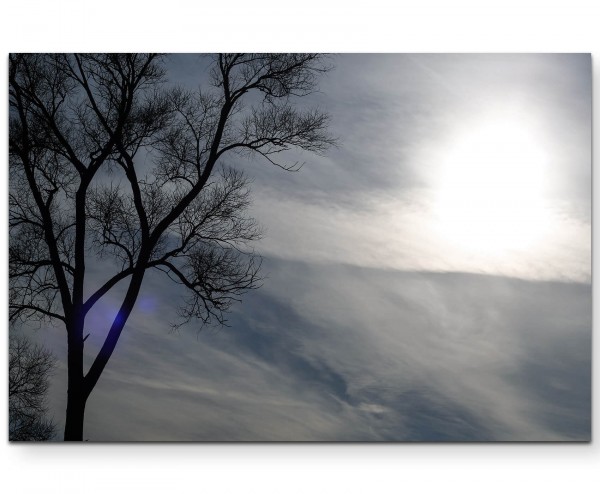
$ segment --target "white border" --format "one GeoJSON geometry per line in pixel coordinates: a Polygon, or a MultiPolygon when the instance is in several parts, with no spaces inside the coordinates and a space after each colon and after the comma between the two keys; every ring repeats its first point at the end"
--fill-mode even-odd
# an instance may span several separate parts
{"type": "MultiPolygon", "coordinates": [[[[524,0],[478,1],[474,0],[344,1],[307,0],[290,5],[279,0],[229,0],[208,5],[198,0],[148,0],[144,2],[63,0],[24,0],[2,3],[0,15],[4,62],[0,64],[2,87],[7,95],[7,53],[13,51],[164,51],[205,52],[242,50],[246,51],[415,52],[593,52],[595,91],[598,95],[600,54],[600,9],[597,0],[524,0]]],[[[597,442],[590,445],[391,445],[104,445],[31,447],[7,444],[5,431],[1,448],[4,483],[17,492],[97,493],[134,491],[167,492],[191,491],[206,492],[375,492],[391,490],[406,492],[560,492],[588,492],[597,482],[600,454],[597,442]]],[[[7,156],[6,96],[2,100],[1,151],[4,164],[7,156]]],[[[7,241],[3,240],[1,246],[0,279],[6,280],[7,241]]],[[[6,232],[6,199],[0,201],[1,231],[6,232]]],[[[1,284],[3,298],[0,320],[6,321],[6,286],[1,284]]],[[[594,366],[594,403],[597,404],[598,365],[594,366]]],[[[6,352],[0,352],[0,368],[7,369],[6,352]]],[[[6,397],[6,379],[1,380],[0,394],[6,397]]],[[[2,409],[0,424],[6,424],[6,407],[2,409]]],[[[598,98],[594,99],[594,114],[598,114],[598,98]]],[[[597,341],[594,337],[594,356],[598,358],[597,341]]],[[[598,129],[594,130],[594,143],[598,143],[598,129]]],[[[598,297],[595,292],[594,307],[598,308],[598,297]]],[[[593,422],[598,423],[597,405],[593,422]]]]}

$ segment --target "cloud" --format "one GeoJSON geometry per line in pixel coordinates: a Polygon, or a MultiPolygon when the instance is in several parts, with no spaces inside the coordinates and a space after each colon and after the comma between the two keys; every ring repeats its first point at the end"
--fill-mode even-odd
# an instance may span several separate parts
{"type": "MultiPolygon", "coordinates": [[[[302,104],[318,104],[332,113],[332,132],[341,137],[340,146],[323,157],[298,156],[306,165],[299,174],[285,173],[258,160],[249,163],[232,157],[233,162],[254,177],[254,214],[268,231],[260,248],[266,255],[293,260],[344,262],[361,266],[406,270],[459,271],[512,276],[529,279],[591,281],[591,195],[589,185],[591,177],[591,113],[590,58],[584,55],[343,55],[335,58],[336,69],[322,80],[322,91],[302,104]],[[547,224],[533,244],[492,251],[471,249],[467,238],[459,245],[448,235],[436,209],[441,171],[448,153],[457,137],[471,134],[482,120],[493,122],[508,115],[537,136],[535,145],[543,149],[543,213],[547,224]]],[[[512,223],[506,217],[503,225],[512,223]]]]}
{"type": "MultiPolygon", "coordinates": [[[[389,271],[354,267],[269,260],[265,266],[270,278],[263,288],[247,296],[230,319],[231,328],[197,331],[189,326],[172,335],[166,331],[172,312],[135,313],[87,406],[85,436],[91,440],[206,440],[377,441],[588,440],[590,436],[591,381],[591,286],[577,283],[533,282],[495,276],[389,271]]],[[[58,373],[55,391],[64,396],[66,385],[64,374],[58,373]]],[[[60,419],[64,411],[53,397],[54,416],[60,419]]],[[[158,277],[147,286],[148,294],[161,285],[158,277]]],[[[170,291],[165,306],[175,303],[176,294],[170,291]]]]}
{"type": "MultiPolygon", "coordinates": [[[[294,265],[282,262],[285,279],[294,280],[283,294],[300,314],[310,314],[310,320],[321,329],[305,338],[302,354],[311,362],[324,362],[342,376],[354,403],[369,403],[392,409],[405,400],[404,408],[410,408],[410,396],[422,403],[411,410],[425,407],[432,416],[454,410],[449,415],[474,416],[471,425],[480,423],[479,439],[515,440],[565,438],[565,425],[577,414],[579,429],[570,429],[571,437],[581,437],[589,419],[590,331],[590,292],[589,285],[527,282],[508,278],[454,274],[404,273],[346,267],[294,265]],[[541,425],[540,416],[553,413],[564,427],[541,425]],[[558,378],[547,383],[548,375],[558,378]]],[[[393,418],[401,423],[416,419],[411,412],[407,418],[398,413],[393,418]]],[[[442,433],[433,424],[421,433],[442,433]]],[[[274,282],[281,294],[282,286],[274,282]]],[[[462,437],[460,430],[453,438],[462,437]]],[[[401,429],[394,432],[403,437],[401,429]]]]}
{"type": "Polygon", "coordinates": [[[252,213],[266,229],[265,239],[257,246],[264,255],[292,260],[304,260],[312,262],[343,262],[359,266],[398,270],[457,271],[504,275],[528,279],[580,281],[589,282],[591,278],[591,227],[559,211],[548,211],[551,227],[535,245],[494,251],[471,250],[468,243],[456,244],[445,238],[443,225],[432,213],[432,199],[428,192],[415,193],[404,199],[383,193],[364,203],[360,209],[333,203],[327,205],[296,200],[277,192],[272,192],[255,185],[255,198],[252,213]]]}

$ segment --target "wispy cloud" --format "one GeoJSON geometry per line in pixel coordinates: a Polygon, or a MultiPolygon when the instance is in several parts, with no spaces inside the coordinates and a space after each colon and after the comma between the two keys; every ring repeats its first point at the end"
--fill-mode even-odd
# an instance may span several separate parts
{"type": "MultiPolygon", "coordinates": [[[[232,315],[230,328],[199,332],[188,326],[175,335],[166,331],[172,312],[143,313],[138,311],[88,405],[85,437],[94,440],[586,440],[590,431],[590,330],[591,287],[578,283],[536,282],[480,275],[397,272],[344,266],[268,261],[269,284],[246,299],[240,309],[232,315]]],[[[64,394],[65,376],[59,373],[57,387],[64,394]]],[[[61,418],[60,400],[55,400],[55,417],[61,418]]],[[[163,302],[174,304],[177,293],[163,302]]]]}

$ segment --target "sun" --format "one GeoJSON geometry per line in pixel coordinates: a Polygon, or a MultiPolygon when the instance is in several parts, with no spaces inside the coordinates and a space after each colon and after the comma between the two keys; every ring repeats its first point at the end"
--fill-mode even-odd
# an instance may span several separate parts
{"type": "Polygon", "coordinates": [[[503,254],[511,250],[529,249],[542,239],[548,221],[544,195],[547,158],[542,141],[531,126],[523,118],[507,117],[481,118],[456,135],[442,153],[442,164],[436,187],[435,209],[440,233],[446,240],[470,252],[488,254],[503,254]]]}

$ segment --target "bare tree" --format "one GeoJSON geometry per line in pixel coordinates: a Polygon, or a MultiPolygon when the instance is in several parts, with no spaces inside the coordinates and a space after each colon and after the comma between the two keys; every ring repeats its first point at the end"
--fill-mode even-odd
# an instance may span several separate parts
{"type": "Polygon", "coordinates": [[[56,425],[46,417],[47,411],[46,397],[49,385],[49,376],[55,364],[55,358],[50,352],[37,345],[34,345],[24,337],[11,336],[9,343],[9,441],[48,441],[56,435],[56,425]]]}
{"type": "Polygon", "coordinates": [[[226,311],[244,292],[258,286],[260,261],[250,246],[261,233],[255,221],[244,215],[249,202],[248,182],[240,171],[220,165],[231,153],[254,154],[286,170],[298,170],[299,164],[289,160],[288,152],[297,149],[321,153],[333,142],[327,131],[328,115],[318,110],[304,110],[295,105],[295,100],[314,91],[319,75],[329,69],[323,56],[312,54],[226,54],[211,57],[211,82],[195,93],[168,83],[163,57],[145,54],[55,55],[10,55],[9,87],[10,107],[10,317],[12,321],[51,321],[65,326],[68,345],[68,391],[65,440],[82,440],[85,404],[109,360],[135,304],[147,270],[158,269],[187,289],[189,295],[180,306],[178,324],[197,317],[204,323],[223,323],[226,311]],[[116,285],[125,283],[127,289],[104,343],[86,372],[83,361],[87,313],[116,285]],[[100,257],[112,259],[116,269],[94,288],[85,273],[89,260],[100,257]]]}

